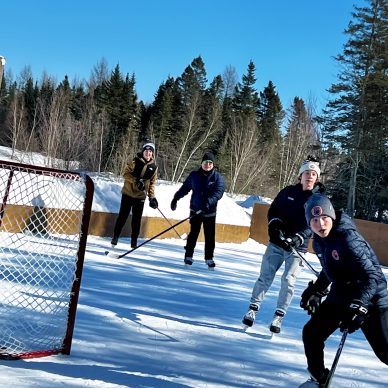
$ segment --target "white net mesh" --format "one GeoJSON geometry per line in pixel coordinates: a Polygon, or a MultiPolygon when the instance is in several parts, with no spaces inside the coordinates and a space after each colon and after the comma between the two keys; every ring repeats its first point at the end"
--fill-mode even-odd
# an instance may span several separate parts
{"type": "Polygon", "coordinates": [[[71,173],[36,169],[20,165],[11,165],[0,161],[0,344],[0,355],[11,357],[26,357],[30,354],[36,354],[48,352],[55,353],[61,352],[64,343],[69,321],[69,307],[72,296],[73,285],[76,279],[82,220],[86,195],[86,187],[84,179],[79,175],[71,173]]]}

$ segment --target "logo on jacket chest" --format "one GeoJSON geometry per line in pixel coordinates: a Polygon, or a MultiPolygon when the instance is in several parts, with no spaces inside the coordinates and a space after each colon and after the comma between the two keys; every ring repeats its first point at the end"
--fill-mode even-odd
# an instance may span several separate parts
{"type": "Polygon", "coordinates": [[[339,258],[339,254],[338,251],[334,249],[331,254],[334,260],[338,261],[340,257],[339,258]]]}

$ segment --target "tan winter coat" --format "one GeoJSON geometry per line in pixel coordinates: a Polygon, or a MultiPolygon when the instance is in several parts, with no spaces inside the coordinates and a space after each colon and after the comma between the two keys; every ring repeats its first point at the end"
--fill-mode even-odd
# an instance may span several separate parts
{"type": "Polygon", "coordinates": [[[124,185],[122,189],[122,193],[131,197],[141,199],[145,199],[148,193],[149,200],[150,199],[155,197],[155,185],[157,178],[157,167],[153,158],[148,162],[143,159],[142,154],[139,153],[132,161],[128,163],[123,174],[124,178],[124,185]],[[136,183],[139,178],[143,180],[145,187],[144,191],[139,190],[136,183]]]}

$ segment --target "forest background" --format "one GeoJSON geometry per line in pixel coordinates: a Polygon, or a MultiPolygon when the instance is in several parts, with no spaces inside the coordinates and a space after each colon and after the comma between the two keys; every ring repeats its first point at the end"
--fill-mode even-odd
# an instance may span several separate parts
{"type": "Polygon", "coordinates": [[[67,76],[60,82],[45,72],[40,79],[34,79],[28,64],[16,79],[6,74],[0,82],[0,144],[16,150],[45,154],[47,166],[120,175],[128,161],[138,152],[143,142],[150,141],[156,143],[159,178],[174,182],[181,182],[193,168],[197,168],[204,150],[212,150],[216,156],[216,165],[226,179],[228,192],[232,194],[258,194],[272,198],[284,186],[294,183],[300,164],[309,154],[320,160],[323,182],[336,207],[344,209],[350,215],[362,219],[388,223],[388,5],[386,0],[369,0],[367,7],[355,7],[345,32],[347,39],[342,51],[335,58],[339,66],[337,81],[329,87],[330,98],[324,109],[318,112],[313,100],[305,101],[296,95],[290,106],[285,108],[273,82],[269,80],[263,90],[256,90],[256,64],[251,60],[241,80],[232,66],[227,66],[222,73],[208,81],[205,62],[201,56],[194,58],[177,78],[169,77],[159,85],[152,102],[146,103],[138,99],[136,91],[136,74],[122,74],[119,64],[110,70],[104,57],[94,66],[88,80],[70,82],[67,76]]]}

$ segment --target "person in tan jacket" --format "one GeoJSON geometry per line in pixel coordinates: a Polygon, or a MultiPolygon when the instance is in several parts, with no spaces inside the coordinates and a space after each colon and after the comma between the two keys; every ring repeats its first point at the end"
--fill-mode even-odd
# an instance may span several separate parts
{"type": "Polygon", "coordinates": [[[145,143],[142,148],[142,152],[139,152],[132,161],[128,163],[123,174],[124,178],[124,184],[122,190],[122,195],[119,213],[114,229],[114,234],[111,242],[112,246],[116,246],[122,230],[132,209],[131,232],[131,247],[134,248],[137,246],[137,240],[139,235],[145,200],[148,194],[150,207],[154,209],[158,209],[158,202],[155,196],[155,185],[157,178],[157,166],[155,162],[155,145],[152,143],[145,143]]]}

